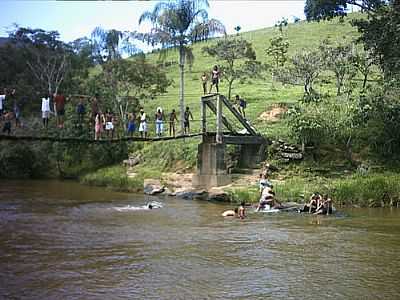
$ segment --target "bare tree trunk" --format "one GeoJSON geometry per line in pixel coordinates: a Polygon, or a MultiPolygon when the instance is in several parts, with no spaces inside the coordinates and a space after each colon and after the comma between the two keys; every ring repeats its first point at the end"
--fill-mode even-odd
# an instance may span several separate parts
{"type": "Polygon", "coordinates": [[[354,162],[352,158],[352,136],[349,136],[349,137],[346,143],[346,154],[348,159],[352,166],[353,164],[354,166],[354,162]]]}
{"type": "Polygon", "coordinates": [[[363,89],[365,89],[367,81],[368,75],[368,73],[365,73],[364,76],[363,85],[363,89]]]}
{"type": "Polygon", "coordinates": [[[228,85],[228,100],[232,99],[231,98],[231,92],[233,81],[234,80],[229,80],[228,85]]]}
{"type": "Polygon", "coordinates": [[[184,61],[185,55],[183,45],[181,45],[179,49],[179,62],[180,80],[180,84],[179,103],[180,111],[181,127],[181,131],[183,135],[184,133],[184,114],[185,110],[184,103],[184,61]]]}

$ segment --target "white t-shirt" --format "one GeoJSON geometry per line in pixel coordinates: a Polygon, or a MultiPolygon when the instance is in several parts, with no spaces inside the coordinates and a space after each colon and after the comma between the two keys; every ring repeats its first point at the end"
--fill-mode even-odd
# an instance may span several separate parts
{"type": "Polygon", "coordinates": [[[5,100],[6,96],[7,95],[0,95],[0,110],[4,109],[3,108],[3,101],[5,100]]]}
{"type": "Polygon", "coordinates": [[[42,109],[41,107],[42,112],[49,111],[50,111],[50,99],[48,98],[42,98],[42,109]]]}

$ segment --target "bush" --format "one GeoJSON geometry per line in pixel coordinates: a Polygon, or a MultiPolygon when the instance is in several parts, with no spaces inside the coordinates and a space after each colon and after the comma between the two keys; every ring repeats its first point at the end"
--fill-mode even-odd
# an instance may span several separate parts
{"type": "Polygon", "coordinates": [[[7,178],[35,178],[43,176],[49,176],[49,172],[51,172],[51,164],[48,155],[48,143],[40,144],[42,143],[34,144],[26,142],[19,143],[2,141],[0,144],[0,177],[7,178]]]}

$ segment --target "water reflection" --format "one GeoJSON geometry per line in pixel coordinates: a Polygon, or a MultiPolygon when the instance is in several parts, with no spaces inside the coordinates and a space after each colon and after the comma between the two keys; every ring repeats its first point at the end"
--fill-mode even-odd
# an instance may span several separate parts
{"type": "Polygon", "coordinates": [[[85,187],[69,182],[0,182],[0,298],[35,299],[223,299],[379,299],[398,299],[399,291],[400,260],[396,259],[400,246],[400,213],[397,209],[349,210],[338,216],[319,216],[290,213],[269,215],[250,212],[247,220],[221,218],[220,214],[229,206],[213,203],[180,200],[172,198],[151,198],[85,187]],[[159,201],[163,208],[152,210],[116,210],[115,207],[140,207],[151,201],[159,201]]]}

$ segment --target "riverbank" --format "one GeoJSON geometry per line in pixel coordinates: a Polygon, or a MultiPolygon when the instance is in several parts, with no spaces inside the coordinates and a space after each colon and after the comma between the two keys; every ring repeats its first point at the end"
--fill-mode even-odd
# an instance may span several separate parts
{"type": "MultiPolygon", "coordinates": [[[[120,145],[107,144],[98,146],[72,145],[66,148],[56,143],[11,143],[2,141],[0,154],[1,178],[78,178],[82,184],[105,187],[111,190],[140,193],[144,191],[144,183],[146,179],[158,180],[161,185],[168,188],[166,193],[188,197],[196,197],[199,193],[202,198],[236,203],[242,200],[255,204],[258,200],[258,178],[259,170],[253,170],[251,174],[233,174],[233,184],[210,191],[213,196],[206,198],[204,191],[196,191],[191,188],[191,177],[195,170],[197,139],[189,139],[185,141],[163,142],[146,144],[120,145]],[[120,162],[129,155],[126,153],[139,153],[142,158],[139,164],[129,169],[120,162]],[[109,167],[100,168],[103,164],[109,167]]],[[[285,202],[304,202],[315,191],[329,194],[338,205],[368,207],[398,206],[400,201],[400,181],[399,168],[395,163],[387,162],[380,165],[376,162],[364,166],[360,162],[357,169],[348,164],[339,153],[331,151],[329,155],[325,154],[315,158],[306,157],[300,162],[280,163],[271,159],[271,164],[276,164],[278,170],[271,175],[278,200],[285,202]]]]}
{"type": "MultiPolygon", "coordinates": [[[[392,171],[372,172],[350,172],[345,170],[342,174],[335,177],[331,174],[327,176],[318,175],[307,169],[294,174],[286,170],[272,175],[272,179],[277,198],[283,202],[296,202],[300,203],[308,200],[309,196],[316,191],[330,196],[335,202],[337,206],[366,207],[387,207],[400,205],[400,174],[392,171]]],[[[80,181],[84,184],[96,186],[103,186],[109,189],[128,192],[141,192],[149,185],[154,185],[146,192],[157,194],[175,196],[191,199],[216,200],[237,203],[243,200],[251,204],[257,203],[259,198],[258,185],[258,170],[254,170],[252,174],[234,174],[232,184],[207,191],[192,189],[191,184],[191,179],[193,175],[193,169],[175,172],[161,172],[157,169],[147,168],[143,166],[137,168],[129,173],[125,167],[121,166],[108,167],[82,177],[80,181]]]]}

